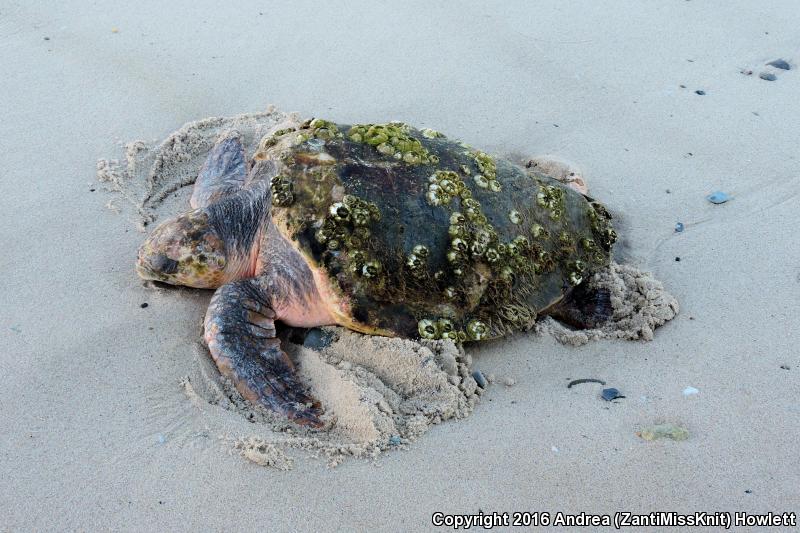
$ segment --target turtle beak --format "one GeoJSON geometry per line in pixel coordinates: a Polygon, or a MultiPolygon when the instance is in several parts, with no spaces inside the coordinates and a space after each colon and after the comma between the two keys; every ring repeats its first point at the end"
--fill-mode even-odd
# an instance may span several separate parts
{"type": "Polygon", "coordinates": [[[136,271],[139,276],[144,279],[162,281],[166,279],[168,275],[176,273],[179,266],[178,261],[172,259],[161,253],[150,254],[146,253],[143,246],[139,251],[136,266],[136,271]]]}
{"type": "Polygon", "coordinates": [[[161,274],[172,274],[178,271],[178,261],[169,258],[163,254],[158,254],[148,258],[148,267],[150,271],[161,274]]]}

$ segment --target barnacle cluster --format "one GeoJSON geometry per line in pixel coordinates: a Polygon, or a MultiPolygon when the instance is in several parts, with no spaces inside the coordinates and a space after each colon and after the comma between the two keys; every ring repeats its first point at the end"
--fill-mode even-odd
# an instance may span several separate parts
{"type": "Polygon", "coordinates": [[[426,318],[418,321],[418,332],[423,339],[450,339],[457,342],[462,342],[468,340],[481,340],[487,337],[489,330],[488,326],[482,321],[477,319],[473,319],[468,322],[464,331],[458,330],[450,319],[444,318],[434,319],[426,318]]]}
{"type": "Polygon", "coordinates": [[[421,164],[438,164],[439,158],[427,150],[419,140],[409,135],[410,129],[407,125],[399,122],[392,122],[385,124],[360,124],[354,125],[348,130],[347,135],[352,142],[365,143],[373,147],[381,154],[412,165],[421,164]]]}
{"type": "Polygon", "coordinates": [[[601,204],[596,202],[590,202],[591,207],[588,212],[591,228],[597,242],[607,251],[608,251],[617,239],[617,235],[610,222],[612,217],[605,207],[601,204]]]}
{"type": "Polygon", "coordinates": [[[353,195],[345,195],[341,201],[331,204],[325,217],[315,235],[317,241],[331,251],[346,251],[349,261],[349,268],[351,272],[369,278],[375,278],[381,273],[382,267],[378,261],[370,260],[364,249],[370,236],[369,224],[381,218],[380,212],[375,204],[361,199],[353,195]]]}
{"type": "Polygon", "coordinates": [[[430,128],[425,128],[421,130],[421,134],[426,138],[431,139],[444,137],[445,136],[441,133],[437,131],[430,128]]]}
{"type": "Polygon", "coordinates": [[[607,256],[600,248],[594,240],[586,237],[580,239],[580,243],[581,247],[590,262],[596,265],[603,265],[607,260],[607,256]]]}
{"type": "Polygon", "coordinates": [[[277,130],[268,138],[263,139],[260,144],[259,148],[259,152],[271,147],[278,143],[281,137],[289,133],[296,131],[296,128],[292,127],[284,128],[277,130]]]}
{"type": "Polygon", "coordinates": [[[477,166],[480,173],[475,175],[473,179],[478,186],[482,188],[488,189],[494,192],[499,192],[502,188],[497,178],[497,170],[496,163],[493,157],[481,151],[476,151],[472,156],[477,166]]]}
{"type": "Polygon", "coordinates": [[[539,239],[546,239],[548,235],[548,231],[540,224],[536,223],[533,223],[530,228],[530,232],[534,238],[539,239]]]}
{"type": "Polygon", "coordinates": [[[538,205],[549,210],[551,219],[556,220],[561,219],[564,214],[565,209],[564,196],[564,191],[561,187],[547,185],[540,181],[539,182],[540,189],[536,197],[536,201],[538,205]]]}
{"type": "Polygon", "coordinates": [[[464,199],[469,199],[472,195],[470,190],[466,187],[461,178],[456,172],[441,170],[437,170],[434,174],[429,177],[426,197],[429,204],[434,206],[449,205],[454,197],[458,197],[464,199]]]}
{"type": "Polygon", "coordinates": [[[423,339],[450,339],[457,342],[467,340],[467,335],[462,331],[458,331],[451,320],[446,318],[440,318],[438,319],[423,319],[418,322],[418,332],[423,339]]]}
{"type": "Polygon", "coordinates": [[[407,255],[406,265],[414,278],[420,278],[424,277],[427,271],[427,262],[429,254],[428,248],[424,245],[418,244],[413,248],[411,253],[407,255]]]}
{"type": "Polygon", "coordinates": [[[303,142],[311,138],[327,139],[342,138],[343,134],[339,130],[335,123],[325,120],[316,118],[305,121],[301,127],[302,131],[297,136],[297,142],[303,142]]]}
{"type": "Polygon", "coordinates": [[[474,340],[481,340],[487,337],[489,333],[489,329],[487,325],[482,321],[477,319],[472,319],[467,325],[466,330],[466,334],[469,339],[474,340]]]}
{"type": "Polygon", "coordinates": [[[271,179],[270,184],[272,199],[272,205],[276,206],[285,207],[289,206],[294,202],[293,183],[289,177],[282,175],[276,175],[271,179]]]}
{"type": "Polygon", "coordinates": [[[568,280],[571,285],[578,285],[583,279],[583,277],[587,271],[587,265],[583,261],[579,260],[571,261],[567,266],[568,276],[568,280]]]}

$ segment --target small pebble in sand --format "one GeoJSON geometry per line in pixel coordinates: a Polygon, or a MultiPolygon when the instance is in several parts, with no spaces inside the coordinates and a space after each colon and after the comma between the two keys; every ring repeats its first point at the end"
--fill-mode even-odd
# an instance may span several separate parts
{"type": "Polygon", "coordinates": [[[400,445],[401,443],[401,437],[397,435],[394,435],[390,437],[389,442],[391,445],[400,445]]]}
{"type": "Polygon", "coordinates": [[[509,377],[505,377],[503,380],[503,384],[508,387],[512,387],[516,384],[516,380],[513,378],[509,377]]]}
{"type": "Polygon", "coordinates": [[[648,441],[652,441],[664,438],[668,438],[675,441],[683,441],[688,439],[689,435],[688,430],[674,424],[666,423],[656,425],[646,428],[639,432],[637,432],[637,436],[648,441]]]}
{"type": "Polygon", "coordinates": [[[680,262],[681,260],[681,258],[677,256],[676,255],[675,260],[676,262],[680,262]]]}
{"type": "Polygon", "coordinates": [[[739,72],[747,76],[751,76],[753,73],[754,72],[750,69],[743,69],[739,72]]]}
{"type": "Polygon", "coordinates": [[[720,191],[715,191],[715,192],[705,197],[710,202],[714,204],[721,204],[729,201],[731,197],[727,193],[720,191]]]}
{"type": "Polygon", "coordinates": [[[678,221],[675,225],[674,231],[679,233],[684,231],[685,228],[683,223],[679,222],[678,221]]]}
{"type": "Polygon", "coordinates": [[[691,386],[687,386],[683,391],[683,395],[686,396],[695,395],[699,393],[699,390],[696,388],[691,386]]]}
{"type": "Polygon", "coordinates": [[[46,36],[43,38],[45,41],[49,41],[50,39],[51,38],[46,36]]]}
{"type": "Polygon", "coordinates": [[[679,87],[683,89],[687,88],[686,87],[686,85],[680,84],[679,87]]]}
{"type": "Polygon", "coordinates": [[[747,494],[751,494],[752,492],[752,490],[748,489],[747,488],[744,492],[747,494]]]}
{"type": "Polygon", "coordinates": [[[784,364],[780,366],[780,369],[785,370],[790,370],[790,368],[789,366],[784,364]]]}
{"type": "Polygon", "coordinates": [[[759,74],[759,78],[766,81],[774,81],[778,78],[772,73],[766,72],[762,72],[759,74]]]}
{"type": "Polygon", "coordinates": [[[790,64],[786,61],[782,59],[777,59],[766,64],[770,66],[783,70],[790,70],[791,68],[790,64]]]}
{"type": "Polygon", "coordinates": [[[602,390],[602,398],[606,401],[611,401],[617,399],[625,398],[625,396],[621,394],[619,390],[615,388],[607,388],[602,390]]]}
{"type": "Polygon", "coordinates": [[[485,389],[488,385],[488,383],[482,372],[478,370],[477,370],[472,373],[472,376],[480,387],[485,389]]]}
{"type": "Polygon", "coordinates": [[[694,92],[698,95],[706,95],[706,92],[703,90],[697,90],[694,92]]]}
{"type": "Polygon", "coordinates": [[[146,308],[150,305],[146,302],[139,305],[141,306],[139,307],[144,308],[146,308]]]}

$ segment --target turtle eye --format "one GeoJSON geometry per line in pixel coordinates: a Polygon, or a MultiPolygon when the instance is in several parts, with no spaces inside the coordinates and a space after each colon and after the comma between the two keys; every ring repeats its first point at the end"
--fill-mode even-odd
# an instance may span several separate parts
{"type": "Polygon", "coordinates": [[[178,271],[178,262],[169,258],[163,254],[158,254],[150,259],[150,266],[153,272],[164,274],[172,274],[178,271]]]}

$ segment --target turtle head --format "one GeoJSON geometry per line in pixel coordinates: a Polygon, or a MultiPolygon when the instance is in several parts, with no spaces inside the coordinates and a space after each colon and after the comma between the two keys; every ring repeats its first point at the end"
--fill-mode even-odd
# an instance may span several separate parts
{"type": "Polygon", "coordinates": [[[202,209],[196,209],[165,221],[156,227],[139,249],[136,267],[137,274],[144,279],[160,281],[165,283],[200,288],[216,288],[228,281],[230,276],[226,274],[230,262],[227,256],[225,242],[210,223],[208,211],[202,209]]]}

